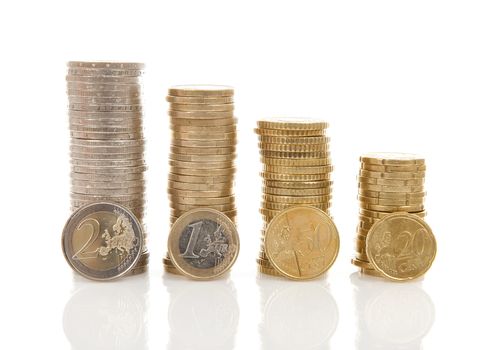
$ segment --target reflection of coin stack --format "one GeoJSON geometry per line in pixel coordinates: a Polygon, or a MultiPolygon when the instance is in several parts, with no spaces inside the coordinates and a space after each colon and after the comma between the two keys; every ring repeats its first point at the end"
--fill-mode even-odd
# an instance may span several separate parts
{"type": "Polygon", "coordinates": [[[411,154],[389,153],[373,153],[365,155],[360,158],[361,166],[358,178],[359,183],[358,196],[360,205],[359,214],[359,224],[357,229],[356,248],[356,255],[352,263],[361,268],[361,272],[373,276],[382,276],[374,268],[369,261],[366,250],[366,238],[373,224],[388,215],[395,212],[408,212],[423,218],[427,215],[424,206],[425,193],[424,188],[424,182],[426,166],[423,158],[411,154]]]}
{"type": "MultiPolygon", "coordinates": [[[[170,170],[168,188],[171,210],[171,225],[182,215],[191,209],[202,208],[212,208],[223,213],[235,223],[236,213],[233,185],[235,172],[234,161],[236,154],[236,118],[234,117],[233,88],[224,86],[185,85],[171,88],[166,100],[171,103],[169,112],[172,135],[170,158],[170,170]]],[[[177,272],[168,254],[164,260],[164,266],[167,272],[177,272]]]]}
{"type": "Polygon", "coordinates": [[[329,349],[329,343],[337,328],[339,316],[338,308],[326,279],[317,279],[308,283],[291,284],[284,280],[277,279],[264,275],[259,275],[257,281],[260,294],[261,316],[258,328],[262,344],[260,349],[329,349]]]}
{"type": "Polygon", "coordinates": [[[354,289],[354,296],[357,330],[355,348],[360,350],[367,349],[380,349],[417,350],[423,348],[423,340],[433,326],[435,315],[435,310],[433,302],[428,294],[424,291],[419,283],[403,284],[390,284],[383,280],[369,280],[356,273],[351,275],[351,279],[354,289]]]}
{"type": "Polygon", "coordinates": [[[238,295],[231,279],[224,278],[213,281],[207,281],[201,284],[188,284],[182,279],[172,278],[165,282],[169,296],[168,318],[169,334],[167,349],[212,349],[223,350],[235,348],[235,338],[239,323],[240,312],[237,300],[238,295]]]}
{"type": "MultiPolygon", "coordinates": [[[[114,202],[130,209],[141,222],[143,221],[145,205],[144,193],[145,187],[144,174],[146,167],[143,156],[144,146],[142,127],[142,112],[140,78],[142,74],[143,63],[68,62],[67,91],[69,103],[69,117],[71,140],[71,210],[73,211],[87,204],[98,202],[114,202]]],[[[149,255],[145,247],[137,266],[129,273],[134,274],[142,272],[146,269],[149,255]]]]}
{"type": "Polygon", "coordinates": [[[330,205],[332,183],[329,178],[333,169],[331,165],[329,149],[329,138],[325,136],[325,131],[328,126],[327,122],[298,119],[276,119],[258,121],[258,127],[254,130],[259,136],[259,145],[263,171],[261,175],[263,179],[263,198],[260,211],[265,222],[262,232],[261,250],[257,259],[259,271],[272,275],[280,275],[273,267],[266,256],[263,243],[266,227],[273,217],[282,210],[297,205],[306,205],[316,207],[328,213],[330,205]]]}

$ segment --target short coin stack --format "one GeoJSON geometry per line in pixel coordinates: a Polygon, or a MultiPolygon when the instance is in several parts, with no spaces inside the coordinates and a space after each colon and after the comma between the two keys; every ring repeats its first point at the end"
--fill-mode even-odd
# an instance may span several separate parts
{"type": "Polygon", "coordinates": [[[367,250],[367,237],[372,227],[383,219],[397,212],[411,213],[420,218],[424,218],[426,214],[424,206],[425,195],[424,186],[426,165],[424,158],[413,154],[397,153],[370,153],[360,157],[361,166],[358,177],[359,221],[356,240],[356,254],[352,263],[361,269],[362,273],[369,275],[382,277],[381,272],[376,269],[370,261],[367,250]]]}
{"type": "Polygon", "coordinates": [[[271,220],[282,210],[296,206],[310,206],[318,208],[328,214],[332,190],[332,182],[330,178],[333,168],[331,164],[329,148],[329,138],[324,135],[329,123],[314,120],[290,118],[291,119],[275,119],[258,121],[258,126],[255,131],[259,138],[259,146],[263,170],[261,174],[263,181],[261,211],[264,221],[264,225],[261,236],[261,249],[257,261],[259,271],[271,275],[279,275],[270,262],[265,252],[264,239],[266,229],[271,220]]]}
{"type": "MultiPolygon", "coordinates": [[[[142,125],[141,85],[140,80],[143,73],[143,63],[81,62],[68,62],[67,86],[69,122],[71,139],[70,151],[71,159],[71,208],[72,212],[88,204],[99,202],[112,202],[127,208],[142,222],[145,212],[145,201],[144,197],[145,183],[144,174],[146,167],[143,156],[144,144],[142,125]]],[[[135,268],[129,272],[133,274],[145,271],[149,255],[144,244],[143,252],[135,268]]]]}
{"type": "MultiPolygon", "coordinates": [[[[169,165],[170,169],[168,187],[171,211],[170,220],[172,226],[180,216],[193,209],[208,208],[216,210],[226,215],[231,221],[235,222],[236,216],[236,209],[233,188],[235,169],[234,162],[236,155],[237,132],[236,127],[237,120],[234,116],[233,88],[225,86],[211,85],[185,85],[171,87],[166,99],[170,104],[169,116],[172,134],[169,165]]],[[[164,267],[167,272],[178,273],[168,254],[164,259],[164,267]]]]}

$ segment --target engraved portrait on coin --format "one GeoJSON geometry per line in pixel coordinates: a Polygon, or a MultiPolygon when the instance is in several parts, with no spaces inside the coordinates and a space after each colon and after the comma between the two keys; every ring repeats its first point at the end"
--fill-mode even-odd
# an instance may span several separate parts
{"type": "Polygon", "coordinates": [[[173,225],[169,237],[169,255],[173,263],[184,275],[197,279],[208,279],[216,277],[222,274],[232,266],[238,253],[239,247],[238,235],[235,227],[232,221],[225,215],[221,212],[207,208],[202,208],[189,211],[180,217],[173,225]]]}

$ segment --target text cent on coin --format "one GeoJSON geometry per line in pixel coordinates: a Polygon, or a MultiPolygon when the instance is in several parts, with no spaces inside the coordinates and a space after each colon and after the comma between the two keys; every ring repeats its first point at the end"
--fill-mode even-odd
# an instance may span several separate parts
{"type": "Polygon", "coordinates": [[[384,276],[392,280],[402,281],[415,279],[423,275],[431,266],[434,260],[436,253],[436,240],[430,227],[418,216],[406,213],[395,213],[384,217],[373,225],[368,233],[366,241],[366,247],[367,255],[373,267],[384,276]]]}

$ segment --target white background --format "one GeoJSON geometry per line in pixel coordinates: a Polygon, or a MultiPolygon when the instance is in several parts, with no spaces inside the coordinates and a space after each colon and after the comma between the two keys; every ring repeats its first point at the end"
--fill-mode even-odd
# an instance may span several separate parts
{"type": "Polygon", "coordinates": [[[0,87],[2,123],[1,136],[2,230],[0,307],[0,348],[157,349],[302,348],[387,349],[499,348],[499,315],[501,310],[499,278],[500,213],[500,129],[498,121],[501,114],[501,9],[499,1],[426,0],[286,1],[86,1],[5,1],[0,5],[1,65],[0,87]],[[69,60],[113,60],[145,62],[145,131],[147,139],[149,249],[151,253],[150,274],[111,283],[91,283],[75,277],[65,262],[60,247],[61,230],[69,213],[69,135],[66,111],[65,62],[69,60]],[[169,86],[186,83],[213,83],[234,85],[239,128],[237,190],[241,254],[228,279],[209,283],[197,283],[163,275],[162,262],[169,228],[167,186],[169,133],[165,95],[169,86]],[[299,283],[257,277],[256,266],[261,220],[259,213],[260,189],[257,137],[252,133],[258,118],[289,115],[329,120],[335,183],[333,215],[341,235],[341,252],[328,277],[315,282],[299,283]],[[439,251],[433,267],[421,282],[404,284],[386,283],[359,277],[350,263],[357,220],[356,181],[359,154],[368,151],[407,151],[424,154],[427,162],[428,221],[437,236],[439,251]]]}

